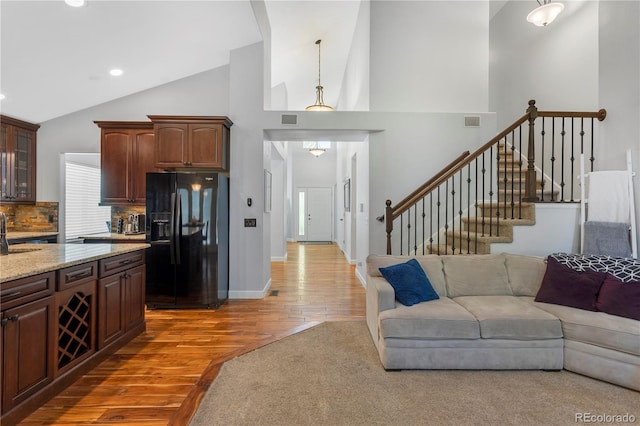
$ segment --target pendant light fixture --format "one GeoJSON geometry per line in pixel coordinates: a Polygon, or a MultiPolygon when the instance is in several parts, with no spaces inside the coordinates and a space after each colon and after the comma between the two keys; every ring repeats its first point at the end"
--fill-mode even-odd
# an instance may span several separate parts
{"type": "MultiPolygon", "coordinates": [[[[316,87],[316,100],[314,104],[304,108],[308,111],[332,111],[333,109],[332,107],[324,104],[323,97],[323,87],[320,81],[320,48],[321,40],[317,40],[315,43],[318,47],[318,84],[316,87]]],[[[317,156],[322,154],[318,154],[317,156]]]]}
{"type": "Polygon", "coordinates": [[[543,4],[538,0],[539,7],[530,12],[527,16],[527,21],[537,26],[545,26],[549,24],[563,11],[564,7],[563,3],[557,2],[553,2],[550,0],[543,0],[543,4]]]}

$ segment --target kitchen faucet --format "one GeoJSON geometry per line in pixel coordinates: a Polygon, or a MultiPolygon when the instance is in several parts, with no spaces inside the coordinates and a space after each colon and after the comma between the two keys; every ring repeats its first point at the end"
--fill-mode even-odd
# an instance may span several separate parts
{"type": "Polygon", "coordinates": [[[4,212],[0,212],[0,255],[8,255],[8,242],[6,236],[7,229],[6,216],[4,212]]]}

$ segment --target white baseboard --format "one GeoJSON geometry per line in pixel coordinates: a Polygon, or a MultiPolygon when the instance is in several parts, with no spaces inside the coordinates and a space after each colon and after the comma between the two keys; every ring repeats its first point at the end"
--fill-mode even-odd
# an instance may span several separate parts
{"type": "Polygon", "coordinates": [[[271,284],[271,279],[269,279],[262,291],[249,291],[229,290],[229,299],[263,299],[269,291],[271,284]]]}
{"type": "Polygon", "coordinates": [[[288,254],[283,255],[285,256],[272,256],[271,259],[272,262],[286,261],[288,256],[288,254]]]}

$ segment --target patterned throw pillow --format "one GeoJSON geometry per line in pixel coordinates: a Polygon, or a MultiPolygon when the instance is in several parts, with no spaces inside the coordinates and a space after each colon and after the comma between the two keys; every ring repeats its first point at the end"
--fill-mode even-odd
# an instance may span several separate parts
{"type": "Polygon", "coordinates": [[[606,272],[614,276],[620,281],[625,282],[640,281],[640,261],[636,259],[615,257],[603,255],[575,254],[561,253],[555,253],[548,256],[553,258],[562,264],[578,272],[587,271],[606,272]]]}

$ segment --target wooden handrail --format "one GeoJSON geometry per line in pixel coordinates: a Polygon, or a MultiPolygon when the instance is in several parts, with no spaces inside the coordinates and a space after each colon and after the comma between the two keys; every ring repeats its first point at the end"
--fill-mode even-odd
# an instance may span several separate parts
{"type": "Polygon", "coordinates": [[[575,112],[553,111],[538,111],[538,116],[545,117],[567,117],[596,118],[600,121],[603,121],[606,117],[607,113],[605,109],[601,109],[596,112],[575,112]]]}
{"type": "Polygon", "coordinates": [[[449,170],[464,159],[470,154],[468,150],[461,154],[421,186],[406,197],[395,206],[393,207],[394,215],[394,219],[413,205],[418,200],[424,197],[424,192],[429,190],[434,182],[449,170]]]}

